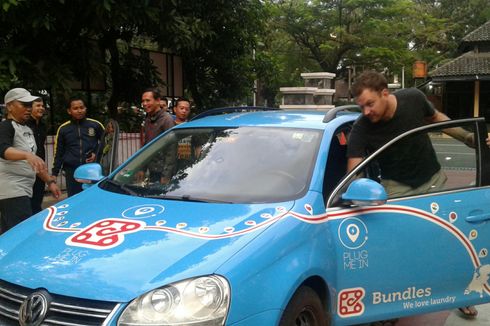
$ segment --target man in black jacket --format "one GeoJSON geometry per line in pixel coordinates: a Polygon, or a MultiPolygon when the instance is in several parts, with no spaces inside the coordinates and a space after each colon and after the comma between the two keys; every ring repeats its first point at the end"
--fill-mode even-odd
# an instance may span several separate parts
{"type": "Polygon", "coordinates": [[[75,169],[81,165],[86,163],[99,162],[100,160],[103,147],[102,142],[104,134],[104,127],[99,121],[92,119],[86,117],[86,108],[82,99],[77,97],[73,97],[69,100],[67,112],[71,116],[70,120],[62,124],[58,129],[55,140],[55,146],[54,161],[51,175],[58,176],[60,169],[64,169],[67,188],[67,195],[72,196],[82,191],[82,185],[75,180],[73,176],[75,169]]]}

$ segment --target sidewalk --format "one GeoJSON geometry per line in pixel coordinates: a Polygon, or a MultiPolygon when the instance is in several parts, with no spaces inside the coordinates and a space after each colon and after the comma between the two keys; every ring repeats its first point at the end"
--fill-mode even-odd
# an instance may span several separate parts
{"type": "Polygon", "coordinates": [[[475,306],[479,313],[475,319],[465,319],[457,309],[449,311],[445,311],[410,317],[400,319],[396,324],[396,326],[464,326],[468,325],[477,326],[486,326],[490,325],[490,304],[475,306]]]}

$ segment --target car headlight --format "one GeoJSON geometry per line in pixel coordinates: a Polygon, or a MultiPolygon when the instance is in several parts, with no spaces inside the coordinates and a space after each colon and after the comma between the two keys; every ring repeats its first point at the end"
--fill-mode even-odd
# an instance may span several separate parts
{"type": "Polygon", "coordinates": [[[151,291],[137,298],[130,303],[123,312],[118,322],[119,326],[176,325],[217,326],[224,324],[228,311],[230,299],[230,289],[227,281],[223,277],[215,275],[210,275],[186,280],[171,284],[151,291]]]}

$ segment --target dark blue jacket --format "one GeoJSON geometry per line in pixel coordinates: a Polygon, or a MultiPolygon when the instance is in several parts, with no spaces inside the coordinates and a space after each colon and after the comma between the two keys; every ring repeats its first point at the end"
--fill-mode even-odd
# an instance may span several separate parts
{"type": "Polygon", "coordinates": [[[104,127],[99,121],[92,119],[87,118],[77,121],[71,120],[62,124],[58,129],[55,140],[55,146],[54,161],[52,170],[52,174],[57,176],[61,168],[66,169],[74,169],[83,164],[85,164],[87,155],[92,152],[96,153],[97,157],[96,161],[100,161],[102,151],[103,147],[102,142],[104,134],[104,127]]]}

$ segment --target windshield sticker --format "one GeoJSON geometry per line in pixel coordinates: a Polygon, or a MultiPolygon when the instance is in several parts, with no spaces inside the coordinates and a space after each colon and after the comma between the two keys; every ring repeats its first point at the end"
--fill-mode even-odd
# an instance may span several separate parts
{"type": "Polygon", "coordinates": [[[235,135],[230,134],[225,137],[221,137],[223,136],[216,137],[216,143],[230,143],[232,144],[237,142],[238,141],[238,137],[235,135]]]}
{"type": "Polygon", "coordinates": [[[292,139],[298,140],[302,140],[304,135],[304,133],[296,132],[292,134],[292,139]]]}

